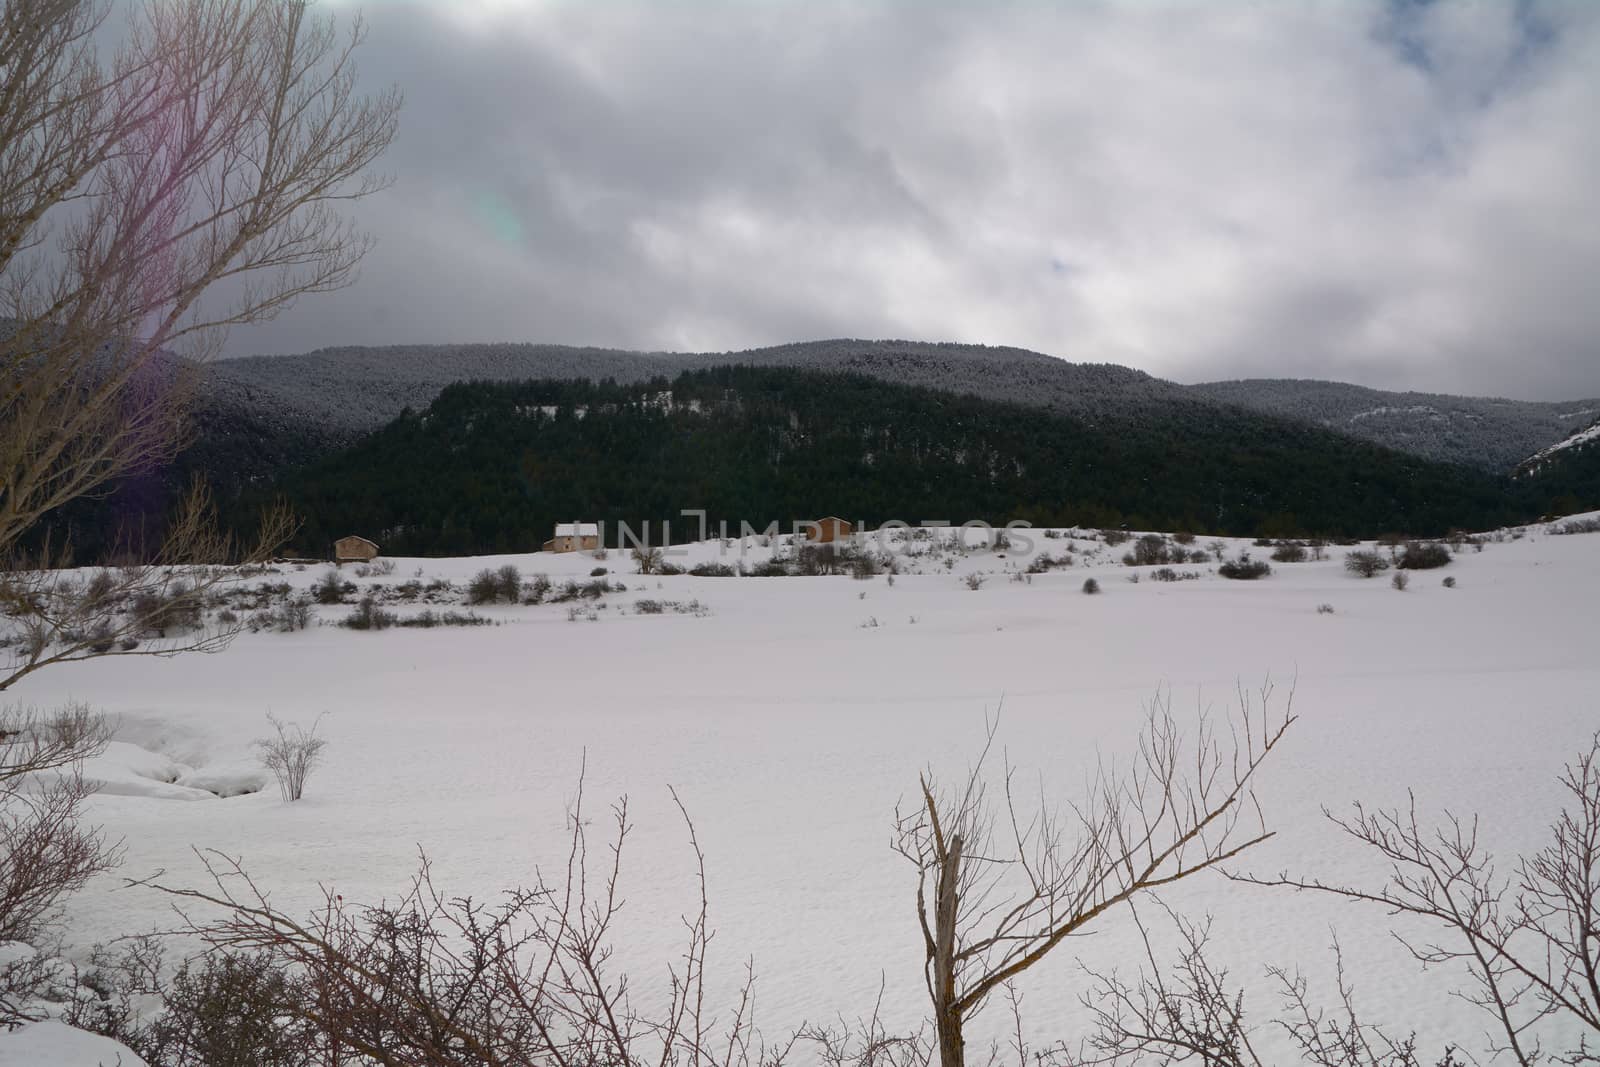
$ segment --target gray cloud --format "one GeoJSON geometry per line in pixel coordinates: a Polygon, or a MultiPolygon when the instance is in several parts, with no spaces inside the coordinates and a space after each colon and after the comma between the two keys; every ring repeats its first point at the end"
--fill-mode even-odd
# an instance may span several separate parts
{"type": "Polygon", "coordinates": [[[408,3],[370,4],[363,70],[375,84],[398,82],[408,96],[401,136],[386,162],[397,183],[355,211],[380,241],[355,288],[310,302],[232,339],[234,354],[401,342],[529,340],[653,349],[726,349],[836,335],[1016,344],[1074,360],[1124,363],[1182,381],[1249,375],[1328,377],[1379,385],[1545,397],[1600,393],[1600,232],[1592,207],[1600,163],[1600,6],[1587,2],[1190,3],[1040,2],[687,3],[470,0],[408,3]]]}

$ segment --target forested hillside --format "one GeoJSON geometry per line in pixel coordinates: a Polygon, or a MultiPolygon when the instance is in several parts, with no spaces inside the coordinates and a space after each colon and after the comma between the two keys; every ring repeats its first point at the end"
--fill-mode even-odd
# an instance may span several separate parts
{"type": "Polygon", "coordinates": [[[1184,387],[1123,366],[1073,362],[1017,348],[905,341],[836,339],[733,352],[653,353],[529,344],[407,346],[330,349],[299,355],[225,360],[210,367],[209,404],[213,409],[244,412],[257,421],[307,423],[345,439],[381,426],[405,409],[426,407],[444,386],[458,381],[581,378],[635,382],[692,369],[731,364],[860,373],[892,383],[913,385],[1037,407],[1094,421],[1128,422],[1190,418],[1198,412],[1237,407],[1305,422],[1435,460],[1462,463],[1505,474],[1531,453],[1555,443],[1600,411],[1600,400],[1547,403],[1383,391],[1331,382],[1256,379],[1184,387]]]}
{"type": "Polygon", "coordinates": [[[1518,480],[1525,489],[1548,501],[1548,511],[1557,514],[1566,514],[1595,507],[1600,498],[1600,419],[1591,425],[1576,431],[1562,441],[1528,458],[1518,469],[1518,480]]]}
{"type": "Polygon", "coordinates": [[[1485,527],[1522,517],[1508,480],[1377,448],[1304,425],[1244,414],[1109,427],[1032,408],[887,383],[863,375],[730,366],[637,384],[554,381],[450,385],[424,412],[409,412],[347,450],[287,476],[276,486],[306,518],[301,549],[320,552],[336,536],[354,532],[378,539],[391,554],[462,554],[531,549],[560,521],[673,521],[679,536],[690,534],[679,509],[704,508],[713,522],[765,524],[836,514],[854,520],[1032,521],[1036,524],[1117,525],[1234,534],[1438,534],[1453,526],[1485,527]]]}
{"type": "Polygon", "coordinates": [[[1386,392],[1338,382],[1290,379],[1256,379],[1208,383],[1189,387],[1198,395],[1268,414],[1305,421],[1429,459],[1466,463],[1497,471],[1509,471],[1525,457],[1561,439],[1600,412],[1600,400],[1593,399],[1554,403],[1409,392],[1386,392]]]}

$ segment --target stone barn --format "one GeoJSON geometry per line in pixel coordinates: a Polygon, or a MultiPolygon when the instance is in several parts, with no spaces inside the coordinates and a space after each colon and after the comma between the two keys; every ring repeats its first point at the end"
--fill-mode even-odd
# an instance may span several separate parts
{"type": "Polygon", "coordinates": [[[591,551],[601,548],[601,539],[599,523],[564,523],[556,525],[554,537],[543,543],[541,550],[551,552],[591,551]]]}
{"type": "Polygon", "coordinates": [[[815,544],[832,543],[838,541],[845,541],[853,537],[854,527],[849,521],[830,516],[812,522],[804,526],[804,540],[808,543],[815,544]]]}
{"type": "Polygon", "coordinates": [[[334,558],[336,563],[371,561],[379,555],[379,545],[365,538],[353,534],[336,540],[334,548],[334,558]]]}

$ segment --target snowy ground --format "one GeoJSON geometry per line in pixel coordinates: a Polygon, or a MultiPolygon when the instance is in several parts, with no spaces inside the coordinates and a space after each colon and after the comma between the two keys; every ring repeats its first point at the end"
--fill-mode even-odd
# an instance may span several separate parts
{"type": "MultiPolygon", "coordinates": [[[[74,897],[68,912],[73,949],[169,923],[165,900],[120,882],[164,868],[169,881],[199,881],[191,845],[235,853],[283,908],[309,907],[325,884],[356,901],[396,895],[425,849],[441,888],[483,896],[560,862],[564,815],[586,753],[591,807],[626,792],[637,829],[626,860],[627,920],[617,939],[644,996],[680,947],[678,915],[692,905],[692,859],[667,789],[677,787],[706,851],[720,993],[732,987],[745,957],[755,958],[761,1024],[769,1032],[869,1011],[881,985],[890,1022],[919,1019],[923,1003],[912,869],[889,849],[892,813],[926,766],[953,776],[978,752],[986,716],[1001,708],[999,740],[1021,772],[1065,802],[1077,798],[1095,758],[1124,756],[1158,687],[1169,687],[1180,715],[1201,704],[1221,714],[1269,677],[1300,717],[1259,789],[1275,837],[1240,866],[1330,876],[1366,870],[1320,815],[1321,806],[1403,803],[1411,786],[1422,809],[1481,811],[1491,845],[1536,847],[1559,802],[1555,773],[1600,724],[1595,608],[1600,602],[1600,535],[1547,536],[1536,526],[1523,538],[1460,553],[1446,570],[1414,573],[1409,591],[1346,574],[1339,547],[1325,561],[1280,565],[1262,582],[1226,582],[1204,565],[1199,581],[1153,583],[1104,547],[1095,561],[1012,582],[1027,556],[980,552],[894,579],[637,577],[621,554],[398,561],[390,583],[421,573],[463,582],[480,568],[508,563],[561,580],[606,565],[628,587],[591,621],[569,621],[566,606],[487,608],[503,626],[362,633],[325,626],[294,634],[245,634],[220,655],[105,660],[43,671],[10,695],[42,706],[82,699],[119,717],[118,745],[90,771],[106,783],[91,813],[128,847],[125,867],[74,897]],[[319,717],[330,748],[302,803],[284,804],[274,788],[218,799],[263,781],[249,744],[266,730],[266,713],[307,724],[319,717]],[[640,597],[704,602],[709,615],[637,615],[623,608],[640,597]],[[976,591],[962,580],[972,570],[990,574],[976,591]],[[1103,595],[1080,594],[1092,575],[1103,595]]],[[[1486,1022],[1449,995],[1449,976],[1420,974],[1375,913],[1203,878],[1166,898],[1185,911],[1213,913],[1224,959],[1254,981],[1266,964],[1302,965],[1315,980],[1328,975],[1330,924],[1336,924],[1361,1003],[1432,1056],[1446,1040],[1478,1047],[1486,1022]]],[[[1072,1038],[1079,960],[1138,965],[1125,918],[1114,915],[1098,934],[1067,945],[1021,985],[1036,1036],[1072,1038]]],[[[1035,550],[1058,555],[1068,542],[1035,535],[1035,550]]],[[[323,567],[281,577],[309,587],[323,567]]],[[[16,1046],[0,1039],[0,1063],[18,1062],[16,1046]]],[[[719,552],[714,541],[691,549],[697,560],[719,552]]]]}

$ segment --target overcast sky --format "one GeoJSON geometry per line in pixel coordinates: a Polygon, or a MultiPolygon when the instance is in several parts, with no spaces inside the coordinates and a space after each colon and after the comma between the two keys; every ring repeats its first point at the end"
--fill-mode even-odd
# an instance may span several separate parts
{"type": "Polygon", "coordinates": [[[232,354],[302,351],[330,345],[513,340],[656,349],[720,350],[843,335],[1014,344],[1076,361],[1122,363],[1183,382],[1242,376],[1325,377],[1373,385],[1554,399],[1600,392],[1600,2],[1420,2],[981,0],[653,0],[324,0],[342,19],[359,6],[371,26],[361,69],[373,84],[399,83],[406,97],[400,137],[384,161],[396,184],[355,212],[379,241],[355,288],[304,302],[273,323],[234,335],[232,354]]]}

